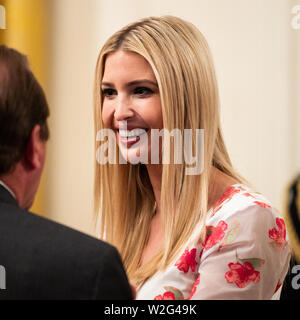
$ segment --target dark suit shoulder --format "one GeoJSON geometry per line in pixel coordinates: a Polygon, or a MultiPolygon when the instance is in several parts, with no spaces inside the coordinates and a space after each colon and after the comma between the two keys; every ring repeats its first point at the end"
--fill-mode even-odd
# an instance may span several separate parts
{"type": "MultiPolygon", "coordinates": [[[[116,277],[120,279],[124,288],[128,287],[127,277],[124,271],[120,257],[116,249],[111,245],[86,234],[21,209],[11,204],[0,203],[0,264],[6,268],[7,274],[7,293],[11,292],[11,296],[26,294],[28,298],[37,299],[49,298],[78,299],[92,299],[115,293],[115,289],[99,294],[99,280],[110,269],[120,273],[116,277]]],[[[126,291],[123,298],[129,298],[126,291]]]]}
{"type": "Polygon", "coordinates": [[[111,249],[110,245],[89,235],[62,224],[49,219],[27,211],[12,205],[0,204],[0,220],[2,225],[6,227],[7,230],[11,231],[10,226],[14,231],[16,238],[20,238],[20,233],[29,237],[22,238],[25,242],[27,239],[33,241],[36,239],[36,245],[44,241],[43,244],[49,244],[53,245],[62,238],[64,239],[63,243],[59,243],[63,246],[69,246],[74,240],[78,245],[81,243],[88,246],[95,246],[105,250],[111,249]],[[30,232],[34,230],[34,234],[30,232]]]}

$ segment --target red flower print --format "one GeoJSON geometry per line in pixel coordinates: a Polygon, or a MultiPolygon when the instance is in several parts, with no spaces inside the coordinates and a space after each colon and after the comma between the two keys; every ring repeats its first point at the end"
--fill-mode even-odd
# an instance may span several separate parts
{"type": "Polygon", "coordinates": [[[212,247],[222,240],[224,238],[225,234],[225,232],[224,232],[228,227],[228,226],[225,222],[221,220],[217,225],[216,227],[208,226],[207,228],[207,232],[204,247],[204,249],[208,249],[212,247]]]}
{"type": "Polygon", "coordinates": [[[247,192],[248,193],[244,193],[243,195],[249,197],[255,198],[256,197],[251,194],[247,192]]]}
{"type": "Polygon", "coordinates": [[[276,250],[281,250],[286,242],[286,229],[285,224],[283,219],[277,217],[276,220],[276,225],[278,226],[278,230],[275,228],[270,229],[269,232],[269,238],[273,240],[270,243],[274,246],[276,250]]]}
{"type": "Polygon", "coordinates": [[[281,286],[283,284],[279,281],[281,280],[279,280],[276,286],[274,293],[274,295],[281,286]]]}
{"type": "Polygon", "coordinates": [[[164,289],[167,291],[162,295],[158,295],[153,299],[156,300],[184,300],[184,297],[181,291],[177,288],[170,286],[164,286],[164,289]]]}
{"type": "Polygon", "coordinates": [[[228,283],[235,283],[239,288],[243,288],[245,287],[252,281],[256,283],[259,282],[260,278],[260,272],[255,270],[250,262],[245,262],[242,264],[238,262],[239,263],[229,263],[228,266],[230,269],[230,271],[226,272],[225,277],[228,283]]]}
{"type": "Polygon", "coordinates": [[[201,259],[203,252],[204,248],[203,250],[203,247],[199,255],[199,261],[201,259]]]}
{"type": "Polygon", "coordinates": [[[257,201],[255,201],[253,202],[264,208],[271,208],[271,206],[265,203],[257,201]]]}
{"type": "Polygon", "coordinates": [[[175,296],[174,293],[168,291],[166,292],[162,295],[158,295],[153,299],[156,300],[175,300],[175,296]]]}
{"type": "Polygon", "coordinates": [[[217,211],[220,210],[225,200],[230,200],[235,194],[240,192],[240,190],[232,186],[230,186],[223,194],[215,204],[213,207],[213,212],[211,216],[214,216],[217,211]]]}
{"type": "Polygon", "coordinates": [[[193,286],[191,293],[187,300],[191,299],[195,293],[200,282],[200,273],[199,275],[193,286]]]}
{"type": "Polygon", "coordinates": [[[216,208],[217,207],[221,205],[224,201],[233,197],[233,195],[240,192],[240,190],[232,186],[230,186],[223,194],[219,199],[215,205],[214,207],[216,208]]]}
{"type": "Polygon", "coordinates": [[[179,270],[185,272],[183,273],[187,273],[189,270],[190,267],[193,273],[195,270],[197,263],[195,259],[196,255],[196,248],[195,248],[190,251],[187,248],[181,257],[178,260],[175,265],[179,270]]]}

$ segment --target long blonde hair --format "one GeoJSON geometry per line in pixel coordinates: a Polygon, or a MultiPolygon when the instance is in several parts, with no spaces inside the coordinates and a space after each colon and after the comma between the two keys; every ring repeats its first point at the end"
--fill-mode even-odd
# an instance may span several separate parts
{"type": "MultiPolygon", "coordinates": [[[[95,133],[104,128],[101,117],[102,105],[101,84],[107,55],[118,50],[131,51],[139,54],[145,58],[152,67],[159,87],[164,128],[171,131],[175,128],[182,130],[188,128],[194,133],[199,128],[204,129],[204,171],[199,175],[186,175],[186,164],[163,164],[161,192],[161,209],[163,220],[164,234],[163,249],[141,268],[140,263],[141,257],[149,236],[150,223],[155,213],[155,198],[146,167],[142,164],[110,164],[100,165],[95,161],[95,179],[94,183],[95,215],[100,218],[100,237],[117,247],[122,257],[130,281],[137,285],[143,283],[157,271],[165,269],[174,258],[192,233],[196,223],[200,223],[202,227],[201,239],[205,238],[205,222],[206,218],[210,173],[212,166],[241,182],[245,181],[233,168],[223,140],[220,125],[218,88],[213,64],[209,48],[205,39],[198,29],[192,24],[174,16],[145,18],[124,27],[109,38],[104,45],[99,55],[96,68],[94,97],[95,133]]],[[[196,139],[193,139],[193,151],[195,148],[196,139]]],[[[96,140],[96,150],[100,145],[96,140]]]]}

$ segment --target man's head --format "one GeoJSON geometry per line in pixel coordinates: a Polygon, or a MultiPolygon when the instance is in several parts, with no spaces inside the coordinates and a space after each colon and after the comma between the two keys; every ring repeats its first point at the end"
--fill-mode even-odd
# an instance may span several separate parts
{"type": "Polygon", "coordinates": [[[28,62],[26,57],[15,50],[6,47],[2,45],[0,47],[0,179],[4,181],[15,193],[20,206],[27,209],[32,205],[39,183],[44,164],[46,151],[46,142],[49,137],[49,132],[47,123],[47,119],[49,115],[49,108],[43,90],[29,68],[28,62]]]}

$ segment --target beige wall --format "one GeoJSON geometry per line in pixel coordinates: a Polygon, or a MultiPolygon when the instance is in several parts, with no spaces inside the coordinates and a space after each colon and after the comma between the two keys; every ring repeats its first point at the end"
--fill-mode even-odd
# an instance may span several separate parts
{"type": "MultiPolygon", "coordinates": [[[[291,139],[292,151],[291,155],[292,163],[292,167],[294,171],[300,173],[300,28],[296,30],[292,30],[291,39],[291,56],[292,82],[291,86],[292,106],[292,112],[290,113],[291,127],[291,139]]],[[[300,6],[300,0],[291,0],[291,7],[296,6],[296,5],[300,6]]],[[[300,25],[300,16],[297,20],[300,25]]],[[[298,17],[300,13],[298,10],[298,17]]]]}
{"type": "Polygon", "coordinates": [[[94,25],[96,20],[95,11],[93,5],[95,1],[69,0],[55,0],[53,4],[53,22],[51,87],[49,99],[51,107],[51,118],[50,122],[51,136],[48,152],[47,168],[51,173],[48,179],[49,186],[48,191],[48,217],[57,221],[86,232],[90,232],[90,228],[92,212],[93,166],[93,118],[92,105],[93,75],[97,52],[97,45],[94,35],[96,31],[94,25]]]}
{"type": "Polygon", "coordinates": [[[187,0],[183,1],[159,0],[146,1],[134,0],[53,0],[52,75],[50,100],[52,113],[51,120],[51,128],[52,134],[47,165],[49,173],[48,195],[49,199],[48,217],[85,232],[92,233],[93,145],[92,93],[94,69],[98,52],[106,38],[125,24],[145,16],[170,14],[179,16],[194,23],[206,37],[212,50],[219,82],[221,103],[221,113],[225,138],[233,161],[237,169],[264,193],[277,207],[281,208],[281,195],[286,184],[293,175],[300,170],[300,138],[299,83],[299,62],[297,58],[296,49],[299,57],[299,40],[300,30],[293,30],[290,23],[292,6],[300,1],[272,0],[187,0]]]}

